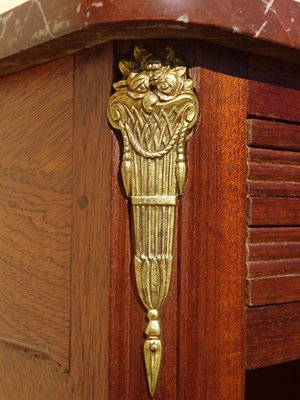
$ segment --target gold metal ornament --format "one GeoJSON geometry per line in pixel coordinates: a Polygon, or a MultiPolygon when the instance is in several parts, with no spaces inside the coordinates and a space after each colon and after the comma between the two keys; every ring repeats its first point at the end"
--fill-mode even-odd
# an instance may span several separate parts
{"type": "Polygon", "coordinates": [[[160,54],[153,54],[141,46],[135,46],[132,58],[121,59],[119,66],[124,78],[114,84],[115,93],[110,97],[108,105],[108,118],[113,128],[121,131],[124,145],[121,172],[126,194],[131,200],[133,211],[135,246],[134,267],[137,286],[140,298],[148,312],[148,323],[145,330],[144,357],[150,395],[154,396],[161,363],[162,353],[161,328],[159,318],[159,311],[168,296],[172,273],[174,232],[175,224],[175,211],[179,196],[183,193],[187,173],[185,149],[186,140],[197,120],[199,112],[198,100],[193,90],[193,81],[187,78],[187,71],[183,61],[175,57],[173,49],[168,47],[160,54]]]}

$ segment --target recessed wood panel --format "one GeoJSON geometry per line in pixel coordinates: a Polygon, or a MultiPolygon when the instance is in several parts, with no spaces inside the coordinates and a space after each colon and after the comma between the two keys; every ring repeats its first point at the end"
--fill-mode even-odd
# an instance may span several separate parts
{"type": "Polygon", "coordinates": [[[300,225],[300,199],[280,198],[255,198],[249,198],[249,215],[248,222],[250,226],[291,226],[300,225]]]}
{"type": "Polygon", "coordinates": [[[249,56],[249,88],[248,113],[252,115],[291,121],[300,121],[300,109],[299,105],[300,99],[300,66],[285,63],[261,57],[249,56]]]}
{"type": "Polygon", "coordinates": [[[278,363],[280,363],[300,358],[300,302],[273,306],[246,308],[247,344],[247,369],[258,368],[278,363]]]}
{"type": "Polygon", "coordinates": [[[71,389],[69,375],[62,370],[62,368],[54,364],[53,361],[44,356],[33,354],[22,349],[2,343],[0,343],[0,400],[71,400],[71,389]]]}
{"type": "Polygon", "coordinates": [[[69,57],[0,80],[0,273],[0,340],[15,343],[23,347],[46,354],[67,370],[69,366],[70,300],[70,261],[71,227],[73,93],[73,59],[69,57]]]}
{"type": "Polygon", "coordinates": [[[300,300],[300,228],[296,227],[264,227],[260,228],[250,228],[248,231],[248,246],[247,269],[247,304],[253,306],[276,303],[282,303],[300,300]]]}
{"type": "MultiPolygon", "coordinates": [[[[257,120],[248,120],[248,145],[258,147],[278,149],[300,150],[300,125],[291,124],[274,122],[270,121],[261,120],[257,120]]],[[[299,95],[298,104],[296,102],[295,106],[299,110],[300,94],[299,95]]],[[[282,108],[285,108],[286,104],[282,103],[282,108]]],[[[300,86],[299,88],[299,93],[300,93],[300,86]]]]}
{"type": "Polygon", "coordinates": [[[271,304],[285,303],[299,301],[300,299],[300,275],[285,275],[283,276],[276,276],[248,279],[247,283],[248,301],[248,305],[253,306],[257,306],[271,304]]]}

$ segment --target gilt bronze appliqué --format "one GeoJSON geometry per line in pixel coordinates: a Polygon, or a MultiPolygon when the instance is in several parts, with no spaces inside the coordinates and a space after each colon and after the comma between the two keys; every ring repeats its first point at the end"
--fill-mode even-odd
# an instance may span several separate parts
{"type": "Polygon", "coordinates": [[[132,57],[121,59],[119,66],[124,78],[114,84],[115,93],[110,97],[108,105],[108,118],[113,127],[121,132],[124,144],[121,172],[126,194],[130,198],[133,210],[133,218],[135,247],[134,264],[136,282],[140,298],[148,312],[148,323],[145,330],[144,356],[149,392],[153,397],[158,379],[162,355],[162,344],[159,312],[168,295],[171,282],[173,258],[173,248],[176,206],[179,198],[183,193],[187,171],[185,146],[188,136],[198,119],[199,107],[192,80],[187,78],[187,69],[183,61],[175,57],[173,49],[168,47],[160,53],[153,54],[141,46],[136,46],[132,57]]]}

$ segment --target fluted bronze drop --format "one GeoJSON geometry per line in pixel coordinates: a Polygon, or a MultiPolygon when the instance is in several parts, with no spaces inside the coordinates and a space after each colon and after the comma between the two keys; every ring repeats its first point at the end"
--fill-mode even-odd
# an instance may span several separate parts
{"type": "Polygon", "coordinates": [[[131,198],[133,210],[135,246],[134,269],[139,296],[148,312],[148,323],[145,330],[144,355],[149,392],[154,396],[161,363],[162,351],[161,331],[159,317],[159,311],[168,295],[171,282],[173,258],[173,247],[175,223],[175,214],[178,198],[183,192],[187,171],[185,149],[187,137],[197,120],[199,112],[198,100],[194,93],[192,80],[187,78],[186,68],[182,60],[176,58],[172,48],[167,48],[159,54],[153,54],[140,46],[134,48],[133,56],[120,61],[120,69],[124,76],[122,80],[114,84],[115,92],[108,101],[108,117],[111,125],[122,133],[124,147],[121,168],[122,177],[127,196],[131,198]]]}

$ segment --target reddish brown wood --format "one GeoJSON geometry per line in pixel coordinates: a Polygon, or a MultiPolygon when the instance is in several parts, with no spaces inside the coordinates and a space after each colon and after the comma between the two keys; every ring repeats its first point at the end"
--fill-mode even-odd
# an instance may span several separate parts
{"type": "Polygon", "coordinates": [[[250,226],[283,226],[281,225],[291,226],[300,225],[300,199],[268,198],[249,198],[249,215],[248,222],[250,226]]]}
{"type": "Polygon", "coordinates": [[[247,304],[251,306],[255,306],[271,304],[292,302],[300,300],[300,275],[294,275],[290,276],[276,276],[261,278],[255,278],[247,280],[247,304]]]}
{"type": "Polygon", "coordinates": [[[111,189],[111,135],[106,116],[106,103],[111,91],[112,73],[112,47],[110,43],[101,47],[81,52],[76,57],[74,76],[75,91],[74,96],[75,117],[74,124],[74,171],[72,261],[72,313],[71,360],[72,400],[94,399],[109,400],[109,326],[110,271],[111,267],[110,250],[110,211],[111,189]]]}
{"type": "Polygon", "coordinates": [[[70,297],[71,200],[72,178],[73,58],[68,57],[16,75],[12,75],[0,81],[0,271],[0,339],[34,351],[44,353],[65,369],[69,369],[70,297]]]}
{"type": "Polygon", "coordinates": [[[188,147],[188,183],[181,203],[179,260],[180,276],[179,307],[179,358],[178,369],[179,375],[177,399],[218,400],[244,400],[244,292],[246,223],[245,219],[246,175],[246,83],[242,78],[245,66],[243,57],[224,49],[202,46],[195,44],[188,60],[195,66],[189,73],[195,80],[201,106],[201,122],[188,147]]]}
{"type": "Polygon", "coordinates": [[[271,164],[258,163],[250,162],[248,171],[249,175],[248,176],[250,180],[283,181],[289,181],[300,182],[300,165],[271,164]]]}
{"type": "MultiPolygon", "coordinates": [[[[248,145],[252,146],[269,148],[295,150],[300,150],[300,125],[291,124],[260,120],[248,120],[248,145]]],[[[296,91],[297,95],[299,98],[298,100],[294,98],[290,99],[296,101],[294,105],[288,110],[291,113],[298,109],[297,105],[300,98],[300,92],[296,91]]],[[[274,90],[283,90],[285,89],[280,87],[280,81],[274,90]]],[[[288,108],[288,105],[282,101],[281,104],[283,109],[288,108]]],[[[251,85],[257,85],[262,84],[259,82],[252,82],[251,85]]],[[[296,159],[299,161],[300,154],[295,154],[296,159]]],[[[272,155],[277,153],[268,153],[272,155]]],[[[250,86],[250,94],[252,89],[250,86]]],[[[300,79],[299,81],[299,87],[300,85],[300,79]]],[[[274,94],[273,97],[277,97],[274,94]]]]}
{"type": "Polygon", "coordinates": [[[246,313],[247,329],[247,368],[250,369],[263,367],[273,364],[280,363],[300,358],[300,326],[299,322],[300,314],[300,302],[296,303],[284,304],[272,306],[248,308],[246,313]]]}
{"type": "Polygon", "coordinates": [[[254,181],[248,180],[248,194],[252,197],[289,197],[296,198],[294,197],[300,198],[300,183],[290,182],[282,182],[254,181]]]}
{"type": "Polygon", "coordinates": [[[296,242],[296,241],[300,242],[300,228],[296,227],[284,227],[274,228],[268,227],[270,228],[250,228],[248,237],[250,242],[254,243],[269,242],[296,242]]]}
{"type": "Polygon", "coordinates": [[[274,150],[255,148],[249,148],[248,155],[249,160],[257,161],[261,161],[273,163],[293,164],[300,165],[300,152],[296,152],[279,150],[274,150]]]}
{"type": "Polygon", "coordinates": [[[276,259],[295,258],[300,257],[300,242],[298,236],[298,242],[294,242],[280,243],[281,242],[273,243],[261,243],[249,244],[248,249],[249,247],[249,255],[248,260],[265,260],[276,259]]]}
{"type": "Polygon", "coordinates": [[[279,260],[265,260],[253,261],[247,262],[247,274],[248,278],[261,277],[266,277],[271,276],[275,277],[283,275],[300,275],[300,259],[281,259],[279,260]]]}
{"type": "MultiPolygon", "coordinates": [[[[300,100],[300,67],[295,65],[264,58],[249,56],[249,89],[248,112],[251,115],[295,121],[300,121],[300,109],[298,105],[300,100]]],[[[277,133],[273,132],[276,139],[277,133]]],[[[299,135],[297,144],[299,145],[299,135]]]]}

